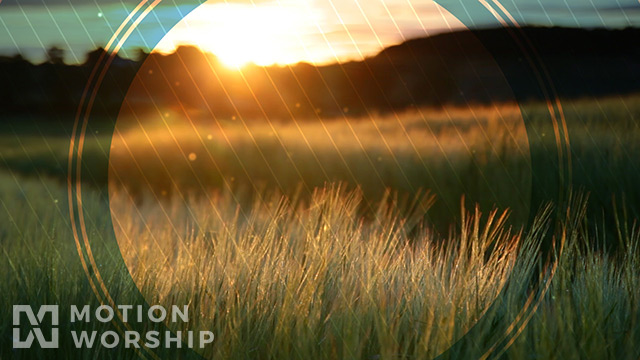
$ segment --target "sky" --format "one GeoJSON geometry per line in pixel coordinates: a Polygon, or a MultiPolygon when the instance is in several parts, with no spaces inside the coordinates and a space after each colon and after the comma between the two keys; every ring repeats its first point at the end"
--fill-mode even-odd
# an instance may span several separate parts
{"type": "MultiPolygon", "coordinates": [[[[437,4],[432,0],[211,0],[197,7],[196,1],[162,0],[123,44],[122,52],[123,56],[133,56],[136,48],[166,52],[181,44],[193,44],[214,53],[231,66],[252,62],[262,65],[291,63],[302,61],[321,63],[358,59],[375,54],[384,47],[412,38],[468,27],[499,26],[499,22],[485,4],[497,10],[502,21],[511,19],[521,24],[555,26],[624,28],[630,26],[640,26],[640,0],[499,0],[437,0],[437,4]]],[[[139,3],[135,1],[97,0],[0,0],[0,54],[10,55],[19,53],[35,62],[45,61],[46,48],[55,45],[66,50],[66,61],[72,63],[83,62],[87,51],[106,45],[119,26],[139,3]]]]}

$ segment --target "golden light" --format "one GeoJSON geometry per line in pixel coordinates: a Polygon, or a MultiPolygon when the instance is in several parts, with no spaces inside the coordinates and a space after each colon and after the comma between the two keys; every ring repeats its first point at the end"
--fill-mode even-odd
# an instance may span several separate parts
{"type": "Polygon", "coordinates": [[[464,26],[431,0],[386,0],[371,2],[359,0],[254,0],[250,1],[210,0],[189,14],[173,28],[157,46],[154,50],[166,53],[174,51],[176,47],[183,44],[194,45],[219,57],[222,62],[232,68],[238,68],[248,63],[266,66],[276,64],[282,65],[304,62],[319,64],[357,60],[373,55],[385,47],[409,39],[464,26]]]}
{"type": "Polygon", "coordinates": [[[254,63],[258,65],[289,64],[301,61],[317,62],[321,60],[306,48],[301,37],[312,30],[318,20],[312,12],[299,5],[262,4],[221,3],[203,5],[187,17],[163,39],[156,49],[165,52],[171,51],[179,44],[194,44],[206,51],[212,52],[225,64],[233,68],[240,67],[248,63],[254,63]]]}

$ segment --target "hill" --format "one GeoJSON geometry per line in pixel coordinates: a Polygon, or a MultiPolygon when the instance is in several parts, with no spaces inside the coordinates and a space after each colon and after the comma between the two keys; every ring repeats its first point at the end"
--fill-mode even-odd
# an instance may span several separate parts
{"type": "MultiPolygon", "coordinates": [[[[385,49],[375,56],[360,61],[319,66],[302,63],[296,65],[263,67],[250,65],[237,72],[224,67],[213,54],[202,53],[198,48],[182,47],[168,55],[153,53],[138,61],[116,58],[105,79],[95,111],[113,113],[119,110],[126,95],[128,107],[135,111],[170,108],[217,118],[240,116],[247,118],[306,118],[318,116],[357,115],[386,112],[414,107],[456,104],[544,100],[544,91],[551,89],[564,99],[640,92],[640,29],[615,30],[525,27],[460,31],[412,40],[385,49]]],[[[0,114],[73,114],[76,108],[91,70],[103,50],[99,49],[89,54],[84,65],[66,65],[57,60],[35,66],[18,56],[0,58],[0,81],[5,84],[0,91],[0,114]]]]}

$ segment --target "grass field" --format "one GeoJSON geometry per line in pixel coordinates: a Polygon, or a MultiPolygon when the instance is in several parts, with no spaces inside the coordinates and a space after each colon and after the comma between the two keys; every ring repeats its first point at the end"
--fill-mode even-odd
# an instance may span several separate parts
{"type": "MultiPolygon", "coordinates": [[[[636,160],[640,154],[640,102],[637,97],[566,102],[565,112],[571,137],[573,173],[571,198],[556,204],[553,174],[553,129],[545,123],[544,106],[483,108],[414,112],[346,122],[342,119],[313,122],[258,124],[229,119],[218,124],[189,123],[172,114],[156,122],[118,124],[113,142],[103,129],[90,129],[86,159],[93,166],[112,147],[107,181],[107,166],[86,167],[86,181],[93,184],[83,197],[88,229],[105,283],[118,304],[189,304],[193,318],[186,328],[213,330],[217,340],[200,354],[212,358],[357,358],[366,359],[431,358],[442,353],[444,358],[479,358],[495,343],[499,344],[488,357],[527,358],[601,358],[634,359],[640,357],[640,259],[636,160]],[[547,265],[540,249],[552,240],[564,251],[553,251],[556,268],[547,265]],[[555,270],[552,282],[543,270],[555,270]]],[[[51,135],[45,127],[27,130],[16,123],[6,128],[0,150],[4,169],[0,175],[0,241],[2,245],[1,319],[2,358],[43,358],[55,353],[45,349],[13,350],[8,344],[11,334],[12,304],[99,304],[86,280],[71,233],[66,189],[60,180],[66,167],[65,131],[51,135]]],[[[136,358],[139,354],[132,350],[95,348],[76,353],[69,338],[61,338],[62,350],[84,358],[136,358]]],[[[61,333],[76,329],[113,329],[113,324],[61,324],[61,333]]],[[[188,358],[186,351],[156,350],[160,358],[188,358]]],[[[142,323],[144,331],[164,326],[142,323]]]]}

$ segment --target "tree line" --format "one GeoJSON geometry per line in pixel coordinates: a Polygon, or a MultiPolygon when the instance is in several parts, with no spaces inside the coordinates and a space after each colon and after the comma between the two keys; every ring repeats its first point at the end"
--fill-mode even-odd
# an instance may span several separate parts
{"type": "MultiPolygon", "coordinates": [[[[102,84],[94,112],[114,113],[123,108],[138,111],[170,109],[204,117],[222,119],[235,117],[283,119],[382,113],[416,107],[535,100],[544,99],[550,89],[561,97],[583,97],[632,93],[640,90],[640,29],[612,30],[526,27],[521,29],[485,29],[460,31],[411,40],[385,49],[376,55],[363,60],[319,66],[303,63],[287,66],[262,67],[250,64],[237,71],[224,66],[214,55],[189,46],[181,46],[172,54],[140,53],[136,59],[126,59],[116,55],[102,84]]],[[[76,111],[91,71],[106,50],[100,48],[88,53],[82,64],[65,64],[63,50],[53,46],[47,52],[47,61],[37,65],[18,55],[0,57],[0,114],[67,115],[76,111]]]]}

